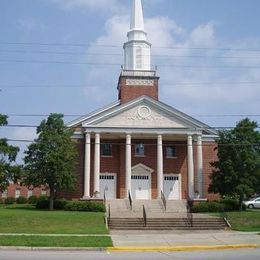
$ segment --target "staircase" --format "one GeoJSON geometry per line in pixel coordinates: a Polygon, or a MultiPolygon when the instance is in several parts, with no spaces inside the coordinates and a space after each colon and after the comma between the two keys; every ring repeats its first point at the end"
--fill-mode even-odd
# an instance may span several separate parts
{"type": "Polygon", "coordinates": [[[228,227],[224,219],[220,217],[216,217],[204,214],[192,214],[192,219],[187,218],[186,200],[176,201],[167,201],[166,210],[161,200],[134,200],[132,206],[132,211],[128,200],[122,199],[120,200],[113,200],[107,201],[107,212],[110,212],[110,218],[108,215],[108,224],[110,229],[119,230],[222,230],[228,227]],[[143,205],[145,209],[146,217],[144,220],[143,205]]]}

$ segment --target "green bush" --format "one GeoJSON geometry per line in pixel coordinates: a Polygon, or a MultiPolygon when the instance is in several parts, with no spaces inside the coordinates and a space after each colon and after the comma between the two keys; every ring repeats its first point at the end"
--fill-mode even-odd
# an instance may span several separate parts
{"type": "Polygon", "coordinates": [[[70,211],[80,211],[97,212],[105,212],[105,206],[103,204],[99,203],[92,202],[78,201],[70,201],[66,203],[65,210],[70,211]]]}
{"type": "Polygon", "coordinates": [[[48,200],[48,196],[44,195],[42,195],[38,197],[37,200],[39,201],[43,201],[48,200]]]}
{"type": "Polygon", "coordinates": [[[10,205],[15,203],[15,198],[11,197],[7,197],[5,200],[5,204],[6,204],[10,205]]]}
{"type": "Polygon", "coordinates": [[[17,204],[26,204],[28,202],[27,198],[26,198],[22,196],[21,196],[17,198],[16,201],[17,204]]]}
{"type": "Polygon", "coordinates": [[[31,204],[36,204],[38,200],[38,198],[34,195],[30,196],[28,199],[28,203],[31,204]]]}
{"type": "Polygon", "coordinates": [[[195,213],[212,212],[223,212],[224,210],[224,204],[217,202],[200,202],[202,203],[195,204],[192,208],[192,212],[195,213]]]}
{"type": "Polygon", "coordinates": [[[46,200],[38,200],[36,204],[36,209],[48,209],[49,207],[49,200],[48,199],[46,200]]]}
{"type": "Polygon", "coordinates": [[[0,198],[0,204],[4,204],[4,199],[2,198],[0,198]]]}
{"type": "MultiPolygon", "coordinates": [[[[240,210],[239,201],[238,199],[226,198],[225,198],[220,201],[220,202],[224,204],[225,206],[225,211],[238,211],[240,210]]],[[[246,210],[246,207],[243,203],[242,206],[242,210],[246,210]]]]}
{"type": "Polygon", "coordinates": [[[65,207],[69,201],[65,199],[58,199],[54,201],[54,208],[58,210],[64,210],[65,208],[65,207]]]}

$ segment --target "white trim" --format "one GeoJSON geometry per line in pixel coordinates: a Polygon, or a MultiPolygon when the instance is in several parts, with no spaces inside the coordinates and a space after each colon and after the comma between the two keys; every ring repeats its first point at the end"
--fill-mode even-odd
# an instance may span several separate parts
{"type": "Polygon", "coordinates": [[[173,176],[178,176],[179,180],[179,200],[182,200],[182,177],[181,173],[164,173],[163,176],[163,181],[165,181],[164,178],[166,176],[171,176],[175,177],[173,176]]]}
{"type": "Polygon", "coordinates": [[[132,167],[131,169],[132,171],[139,167],[141,167],[145,169],[148,173],[152,173],[155,171],[153,169],[141,163],[139,163],[133,166],[132,167]]]}

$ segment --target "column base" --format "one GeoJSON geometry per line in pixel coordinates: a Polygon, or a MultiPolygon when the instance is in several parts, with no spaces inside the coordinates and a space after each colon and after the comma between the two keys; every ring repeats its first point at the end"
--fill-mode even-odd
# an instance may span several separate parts
{"type": "Polygon", "coordinates": [[[79,199],[81,200],[90,200],[92,198],[89,196],[83,196],[83,197],[79,199]]]}

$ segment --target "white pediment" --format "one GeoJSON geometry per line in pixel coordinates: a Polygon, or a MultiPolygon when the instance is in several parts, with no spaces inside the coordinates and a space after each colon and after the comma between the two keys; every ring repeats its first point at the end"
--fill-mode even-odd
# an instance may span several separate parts
{"type": "Polygon", "coordinates": [[[139,104],[135,106],[124,111],[99,122],[94,123],[94,125],[102,127],[120,127],[155,128],[159,127],[172,128],[184,128],[188,127],[172,115],[170,115],[159,109],[154,107],[147,104],[139,104]]]}
{"type": "Polygon", "coordinates": [[[151,168],[141,163],[138,164],[132,167],[132,174],[137,174],[135,175],[143,174],[152,173],[154,170],[151,168]]]}

